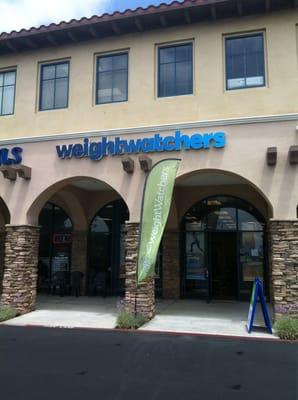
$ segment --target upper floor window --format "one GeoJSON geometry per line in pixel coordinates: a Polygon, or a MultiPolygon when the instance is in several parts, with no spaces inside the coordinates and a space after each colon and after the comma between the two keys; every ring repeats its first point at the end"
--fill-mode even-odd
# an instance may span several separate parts
{"type": "Polygon", "coordinates": [[[128,101],[128,53],[118,53],[109,55],[99,56],[97,58],[96,97],[96,104],[102,104],[128,101]]]}
{"type": "Polygon", "coordinates": [[[16,84],[16,72],[14,69],[13,71],[9,70],[11,71],[6,71],[0,72],[0,115],[9,115],[14,113],[15,90],[16,84]]]}
{"type": "Polygon", "coordinates": [[[192,94],[193,92],[193,48],[192,43],[162,47],[158,48],[158,97],[162,97],[183,95],[192,94]]]}
{"type": "Polygon", "coordinates": [[[265,73],[264,50],[264,43],[263,34],[255,34],[255,35],[239,37],[234,37],[226,38],[225,45],[226,43],[226,86],[227,90],[263,86],[265,85],[265,73]]]}
{"type": "Polygon", "coordinates": [[[68,105],[69,72],[69,62],[61,62],[57,63],[51,64],[46,64],[41,66],[40,87],[40,93],[39,110],[46,110],[66,108],[68,105]]]}

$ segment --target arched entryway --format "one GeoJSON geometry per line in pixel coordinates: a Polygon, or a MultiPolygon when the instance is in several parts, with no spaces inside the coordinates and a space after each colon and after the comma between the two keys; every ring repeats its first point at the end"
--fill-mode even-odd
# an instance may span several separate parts
{"type": "Polygon", "coordinates": [[[71,264],[72,236],[73,224],[71,219],[67,213],[60,207],[53,203],[47,202],[41,211],[39,216],[40,236],[39,249],[38,276],[37,291],[40,293],[55,293],[58,280],[59,274],[64,275],[64,289],[70,288],[71,264]]]}
{"type": "Polygon", "coordinates": [[[87,284],[86,290],[89,295],[103,294],[103,296],[110,295],[119,295],[124,293],[125,285],[125,256],[124,227],[125,221],[129,221],[129,211],[124,201],[120,199],[107,204],[96,213],[89,226],[88,241],[88,255],[87,278],[87,284]]]}
{"type": "Polygon", "coordinates": [[[181,232],[182,256],[181,283],[181,293],[183,297],[195,297],[209,300],[213,298],[222,299],[238,299],[247,300],[250,294],[252,283],[257,276],[264,281],[266,294],[268,294],[268,274],[266,228],[266,220],[254,206],[245,200],[227,195],[219,195],[206,198],[192,205],[186,213],[182,221],[181,232]]]}
{"type": "MultiPolygon", "coordinates": [[[[122,226],[129,217],[129,213],[126,203],[116,191],[107,184],[96,179],[84,177],[77,177],[58,182],[50,187],[37,198],[28,211],[28,219],[40,227],[39,255],[38,260],[38,278],[37,289],[39,293],[59,294],[76,296],[97,294],[116,295],[121,293],[124,289],[124,275],[121,271],[120,260],[124,258],[124,241],[121,237],[122,226]],[[104,291],[99,288],[95,278],[100,271],[106,274],[104,291]],[[119,278],[120,274],[123,278],[119,278]]],[[[122,260],[122,270],[124,265],[122,260]]]]}

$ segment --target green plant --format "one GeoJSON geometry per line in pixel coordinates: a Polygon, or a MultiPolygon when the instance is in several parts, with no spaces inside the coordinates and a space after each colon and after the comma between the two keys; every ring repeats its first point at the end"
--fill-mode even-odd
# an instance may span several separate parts
{"type": "Polygon", "coordinates": [[[124,311],[122,311],[118,314],[117,319],[117,328],[124,329],[137,329],[148,321],[147,320],[142,314],[135,314],[124,311]]]}
{"type": "Polygon", "coordinates": [[[17,316],[18,313],[16,309],[12,307],[7,306],[4,306],[0,307],[0,322],[2,322],[13,318],[17,316]]]}
{"type": "Polygon", "coordinates": [[[282,317],[275,322],[274,327],[278,335],[281,339],[290,340],[298,340],[298,319],[297,317],[293,317],[285,316],[286,317],[282,317]]]}

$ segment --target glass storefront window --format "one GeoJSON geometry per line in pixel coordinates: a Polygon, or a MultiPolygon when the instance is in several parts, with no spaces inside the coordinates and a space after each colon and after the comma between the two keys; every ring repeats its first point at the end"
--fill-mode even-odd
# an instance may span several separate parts
{"type": "Polygon", "coordinates": [[[39,216],[39,225],[41,225],[39,251],[38,276],[38,291],[52,291],[57,275],[63,273],[65,276],[65,284],[67,285],[70,281],[71,260],[72,226],[72,221],[63,209],[51,203],[46,203],[39,216]]]}
{"type": "Polygon", "coordinates": [[[221,208],[215,211],[211,212],[208,216],[208,229],[212,229],[220,231],[221,230],[235,230],[237,226],[236,221],[236,210],[235,208],[231,208],[221,207],[221,208]]]}
{"type": "Polygon", "coordinates": [[[263,224],[262,224],[250,213],[244,210],[240,209],[238,209],[238,229],[242,231],[262,231],[263,229],[263,224]]]}
{"type": "Polygon", "coordinates": [[[244,200],[228,196],[215,196],[201,201],[190,208],[185,215],[184,222],[184,240],[185,246],[182,287],[185,295],[211,298],[213,294],[218,296],[224,292],[218,288],[226,288],[226,296],[236,296],[243,299],[249,296],[251,288],[251,282],[257,277],[264,279],[265,275],[264,271],[265,267],[264,245],[265,225],[263,218],[254,206],[244,200]]]}
{"type": "Polygon", "coordinates": [[[121,200],[117,200],[103,207],[94,217],[90,225],[88,243],[88,263],[87,286],[87,292],[92,295],[99,293],[99,289],[97,290],[98,283],[100,280],[103,287],[102,294],[118,294],[124,289],[125,269],[125,234],[124,229],[125,225],[125,221],[129,219],[129,214],[126,204],[121,200]]]}
{"type": "Polygon", "coordinates": [[[185,280],[186,290],[190,291],[200,296],[206,295],[207,291],[207,279],[208,275],[206,262],[205,249],[205,232],[201,231],[191,231],[186,233],[186,238],[185,242],[186,254],[185,263],[186,261],[185,270],[185,280]]]}
{"type": "Polygon", "coordinates": [[[263,246],[263,232],[241,232],[240,239],[240,261],[242,276],[242,280],[245,282],[250,282],[254,281],[256,277],[258,277],[263,280],[263,265],[264,261],[263,246]]]}

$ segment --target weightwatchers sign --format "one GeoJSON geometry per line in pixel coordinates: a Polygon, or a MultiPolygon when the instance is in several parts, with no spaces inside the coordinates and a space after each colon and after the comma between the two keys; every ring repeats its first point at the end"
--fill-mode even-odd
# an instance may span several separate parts
{"type": "Polygon", "coordinates": [[[110,139],[103,137],[100,142],[92,141],[88,138],[83,139],[82,143],[63,145],[56,145],[57,156],[62,159],[81,158],[89,158],[92,160],[97,161],[101,159],[105,156],[112,155],[136,154],[141,153],[166,152],[185,150],[189,150],[208,149],[212,147],[217,148],[223,148],[226,143],[226,137],[224,132],[220,132],[199,134],[197,133],[190,135],[183,134],[180,130],[177,130],[174,135],[162,137],[160,134],[155,134],[154,136],[140,139],[124,139],[117,137],[110,139]]]}

